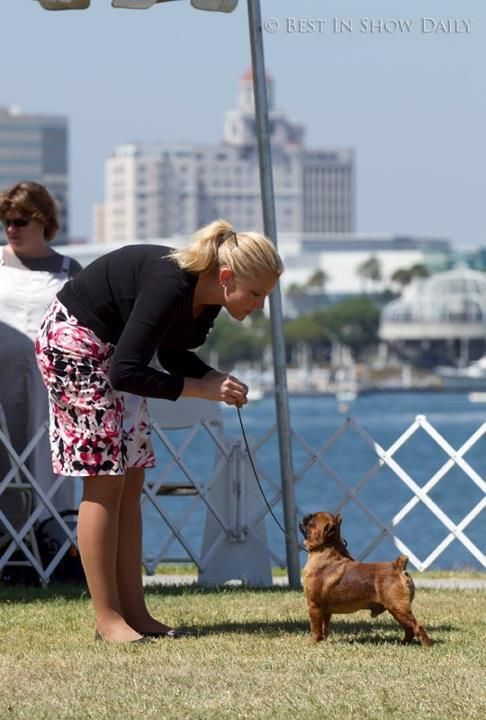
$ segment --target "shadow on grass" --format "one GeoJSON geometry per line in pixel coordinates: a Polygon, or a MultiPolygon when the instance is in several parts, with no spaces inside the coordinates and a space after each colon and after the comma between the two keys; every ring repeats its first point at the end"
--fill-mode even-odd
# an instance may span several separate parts
{"type": "MultiPolygon", "coordinates": [[[[265,620],[261,621],[226,622],[201,625],[195,632],[198,637],[222,636],[230,634],[243,635],[256,635],[268,638],[275,638],[287,635],[299,635],[310,642],[309,624],[307,620],[265,620]]],[[[377,646],[401,644],[403,632],[399,626],[389,622],[370,620],[341,621],[333,618],[330,629],[330,639],[336,637],[341,643],[377,646]]],[[[0,582],[0,603],[25,604],[63,600],[76,602],[90,600],[87,588],[82,584],[51,583],[45,588],[26,586],[3,586],[0,582]]],[[[181,597],[190,595],[204,597],[218,595],[222,596],[248,594],[260,594],[273,595],[277,601],[279,596],[286,595],[290,592],[301,592],[280,588],[250,589],[234,588],[210,589],[189,586],[169,586],[146,588],[146,595],[181,597]]],[[[436,632],[450,632],[457,629],[450,624],[436,624],[426,626],[436,644],[442,644],[444,640],[436,640],[436,632]]]]}
{"type": "MultiPolygon", "coordinates": [[[[337,635],[340,641],[350,644],[377,645],[400,645],[403,634],[402,628],[391,621],[370,620],[341,621],[336,614],[331,621],[330,638],[337,635]]],[[[67,601],[89,601],[89,595],[86,585],[79,583],[50,583],[45,588],[37,586],[5,585],[0,580],[0,604],[7,603],[28,604],[39,601],[45,602],[62,600],[67,601]]],[[[307,620],[253,621],[217,623],[202,626],[197,629],[197,637],[232,634],[278,637],[282,635],[305,635],[310,639],[309,624],[307,620]]],[[[276,586],[268,588],[234,587],[206,588],[195,585],[161,585],[145,587],[145,596],[160,597],[177,597],[198,596],[202,598],[211,596],[272,595],[277,601],[279,596],[286,596],[290,593],[301,595],[302,591],[276,586]]],[[[436,644],[442,644],[442,640],[436,640],[434,636],[436,632],[451,632],[457,629],[451,624],[434,624],[426,626],[436,644]]]]}
{"type": "MultiPolygon", "coordinates": [[[[334,636],[339,637],[339,642],[350,644],[377,645],[394,645],[401,644],[403,633],[402,628],[385,622],[373,621],[368,622],[364,621],[346,622],[332,621],[330,628],[330,640],[334,636]]],[[[198,629],[197,635],[201,637],[215,635],[237,634],[242,635],[259,635],[267,637],[279,637],[283,635],[306,635],[310,641],[310,634],[308,621],[294,621],[231,622],[207,625],[198,629]]],[[[433,637],[434,631],[450,632],[454,630],[453,626],[449,624],[433,625],[427,627],[433,637]]],[[[434,644],[442,644],[443,640],[437,640],[433,638],[434,644]]],[[[418,640],[414,640],[414,644],[420,644],[418,640]]]]}
{"type": "MultiPolygon", "coordinates": [[[[0,602],[19,603],[28,603],[38,600],[47,602],[57,600],[61,598],[67,600],[77,600],[89,597],[87,586],[83,583],[64,583],[54,582],[48,583],[46,587],[39,585],[5,584],[0,579],[0,602]]],[[[257,588],[223,586],[225,587],[206,588],[193,584],[191,585],[155,585],[145,587],[145,595],[158,597],[209,596],[251,594],[255,593],[276,594],[301,593],[301,590],[293,590],[283,587],[257,588]]]]}
{"type": "Polygon", "coordinates": [[[50,583],[44,588],[39,585],[27,585],[17,584],[13,585],[5,584],[0,580],[0,604],[6,603],[27,604],[38,601],[45,602],[63,600],[70,601],[89,600],[89,595],[87,587],[84,583],[50,583]]]}

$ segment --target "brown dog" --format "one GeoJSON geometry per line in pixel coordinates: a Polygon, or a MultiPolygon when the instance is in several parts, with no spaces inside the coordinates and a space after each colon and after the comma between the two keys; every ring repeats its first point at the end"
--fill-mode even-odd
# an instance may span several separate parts
{"type": "Polygon", "coordinates": [[[375,617],[386,610],[402,625],[405,631],[404,643],[410,643],[416,635],[424,646],[430,646],[432,642],[423,627],[419,625],[411,610],[411,605],[414,595],[413,579],[404,571],[409,558],[401,554],[394,562],[362,563],[352,558],[340,536],[341,517],[323,511],[305,516],[299,526],[305,538],[304,543],[309,553],[304,572],[304,590],[308,608],[312,637],[315,643],[328,637],[330,619],[333,613],[350,613],[363,609],[371,609],[371,616],[375,617]]]}

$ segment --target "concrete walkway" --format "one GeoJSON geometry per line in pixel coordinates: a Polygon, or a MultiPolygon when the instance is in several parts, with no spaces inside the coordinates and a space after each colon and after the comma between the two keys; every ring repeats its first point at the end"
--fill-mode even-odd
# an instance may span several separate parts
{"type": "MultiPolygon", "coordinates": [[[[414,583],[416,588],[437,589],[486,590],[486,576],[484,579],[478,578],[463,579],[445,578],[431,579],[414,577],[414,583]]],[[[152,576],[144,576],[143,580],[145,586],[169,585],[172,586],[185,586],[196,585],[198,579],[196,575],[179,575],[159,574],[152,576]]],[[[286,577],[273,577],[273,585],[283,587],[288,586],[288,581],[286,577]]],[[[238,580],[226,582],[225,585],[234,586],[239,586],[243,583],[238,580]]]]}

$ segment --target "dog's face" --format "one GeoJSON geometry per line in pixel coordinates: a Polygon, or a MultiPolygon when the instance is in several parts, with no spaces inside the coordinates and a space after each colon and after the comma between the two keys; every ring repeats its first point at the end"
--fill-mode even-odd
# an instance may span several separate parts
{"type": "Polygon", "coordinates": [[[310,550],[323,546],[327,543],[339,541],[340,535],[341,518],[339,514],[335,515],[325,512],[317,512],[304,517],[300,523],[299,527],[305,539],[304,545],[310,550]]]}

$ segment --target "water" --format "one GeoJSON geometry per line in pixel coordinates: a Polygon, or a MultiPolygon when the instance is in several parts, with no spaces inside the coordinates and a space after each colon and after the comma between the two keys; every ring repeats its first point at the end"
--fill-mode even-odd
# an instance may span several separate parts
{"type": "MultiPolygon", "coordinates": [[[[297,480],[295,488],[299,516],[318,510],[341,511],[343,519],[342,533],[348,542],[351,553],[356,556],[378,535],[379,529],[356,503],[346,503],[346,490],[353,488],[377,462],[376,455],[364,440],[348,429],[325,453],[321,453],[322,462],[308,469],[310,453],[319,451],[342,428],[347,416],[340,413],[333,397],[293,397],[289,398],[291,427],[298,437],[293,440],[293,461],[297,480]]],[[[404,433],[418,415],[424,415],[456,451],[485,421],[486,405],[469,403],[466,394],[426,393],[407,392],[364,395],[352,403],[348,412],[382,448],[387,449],[404,433]]],[[[374,515],[387,524],[414,495],[388,467],[383,467],[355,492],[374,515]]],[[[419,487],[423,487],[448,459],[448,455],[421,429],[392,456],[419,487]]],[[[460,522],[485,495],[460,468],[454,467],[428,494],[455,524],[460,522]]],[[[419,502],[397,527],[397,535],[422,562],[448,534],[448,530],[423,503],[419,502]]],[[[199,498],[163,498],[158,501],[177,523],[186,515],[183,532],[198,556],[201,548],[205,511],[199,498]]],[[[274,398],[266,398],[244,408],[242,415],[247,435],[258,442],[276,422],[274,398]]],[[[275,494],[275,483],[279,484],[278,441],[276,431],[257,452],[257,461],[263,487],[269,499],[275,494]]],[[[203,430],[192,440],[187,464],[203,484],[210,481],[214,459],[214,445],[203,430]]],[[[154,508],[145,507],[144,551],[147,556],[159,552],[169,533],[154,508]]],[[[468,567],[481,568],[480,564],[455,538],[431,567],[436,568],[468,567]]],[[[463,457],[482,479],[486,478],[486,435],[482,436],[463,457]]],[[[485,515],[484,511],[463,531],[484,554],[485,550],[485,515]]],[[[269,545],[281,558],[285,558],[284,536],[268,514],[266,522],[269,545]]],[[[225,436],[241,437],[236,410],[225,406],[222,412],[225,436]]],[[[384,540],[368,556],[368,560],[391,559],[399,553],[390,540],[384,540]]],[[[173,542],[164,555],[183,559],[185,554],[178,542],[173,542]]],[[[159,466],[153,473],[159,473],[170,462],[166,453],[158,446],[159,466]]],[[[176,446],[187,440],[188,431],[176,431],[169,435],[176,446]]],[[[183,473],[174,468],[167,479],[171,482],[184,481],[183,473]]],[[[273,509],[282,522],[282,502],[273,509]]]]}

